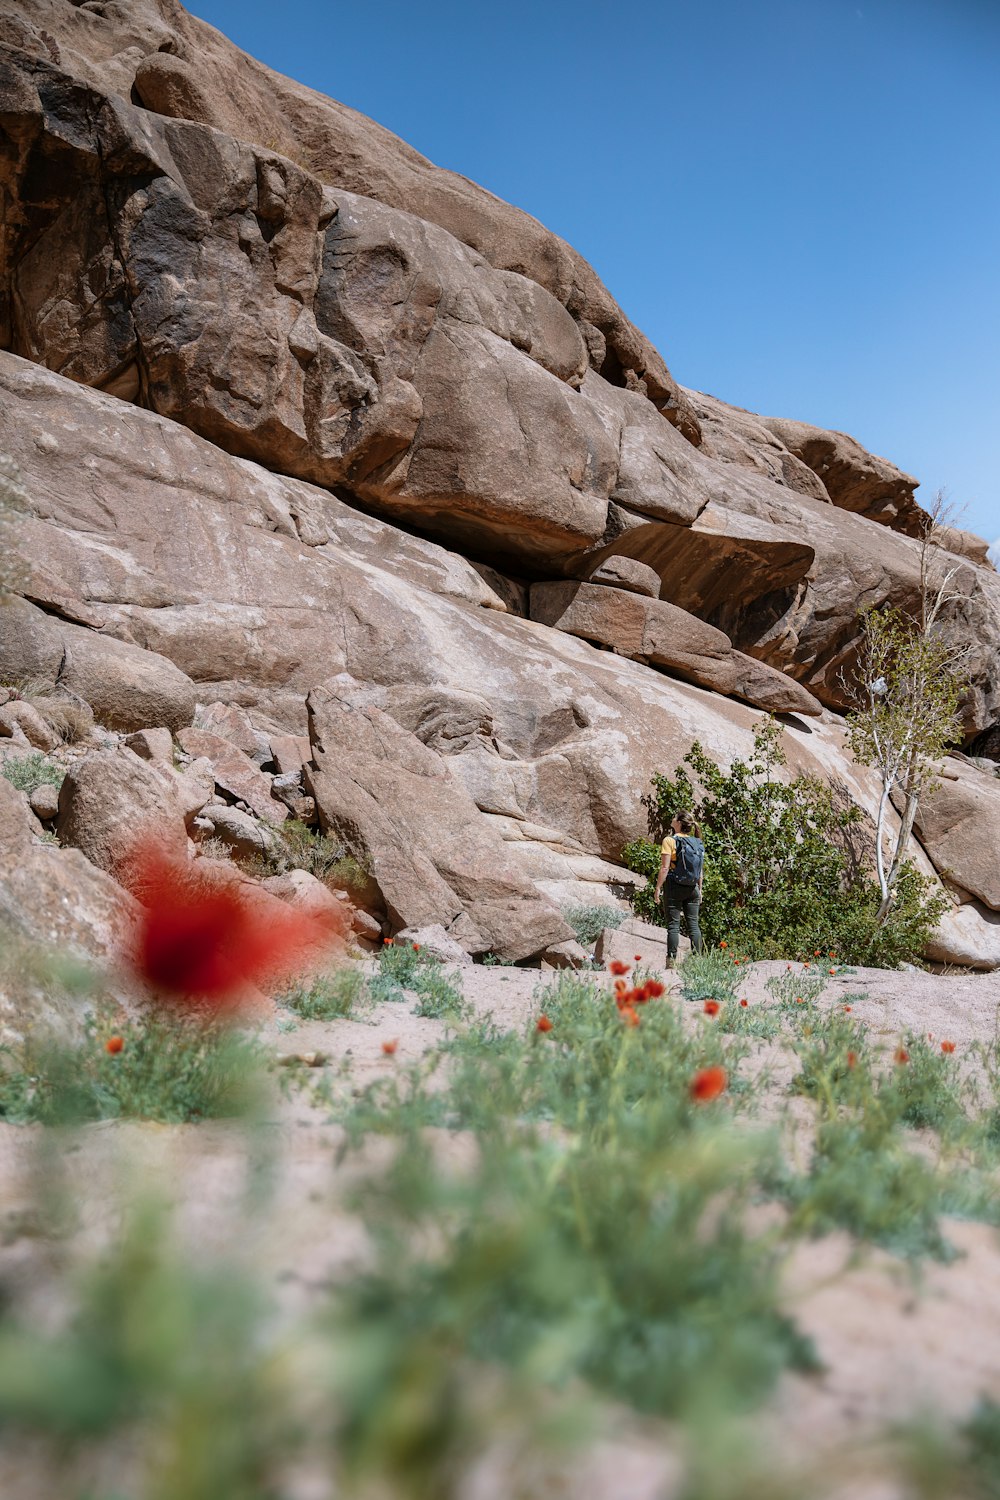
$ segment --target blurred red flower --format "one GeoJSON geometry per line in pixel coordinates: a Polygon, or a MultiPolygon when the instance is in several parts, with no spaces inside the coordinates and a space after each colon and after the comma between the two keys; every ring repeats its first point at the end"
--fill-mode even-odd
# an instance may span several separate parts
{"type": "Polygon", "coordinates": [[[848,1004],[843,1006],[843,1011],[846,1013],[850,1013],[854,1007],[848,1004]]]}
{"type": "Polygon", "coordinates": [[[727,949],[729,945],[727,941],[722,940],[719,945],[721,949],[727,949]]]}
{"type": "Polygon", "coordinates": [[[847,1065],[849,1069],[853,1069],[856,1065],[858,1059],[857,1054],[853,1051],[848,1051],[846,1057],[847,1065]]]}
{"type": "Polygon", "coordinates": [[[709,1102],[717,1098],[727,1089],[728,1077],[725,1068],[715,1065],[700,1070],[692,1079],[689,1088],[691,1098],[696,1102],[709,1102]]]}
{"type": "Polygon", "coordinates": [[[741,998],[739,1003],[740,1003],[741,1008],[747,1008],[749,1001],[745,998],[741,998]]]}
{"type": "Polygon", "coordinates": [[[709,999],[704,1002],[703,1011],[711,1017],[717,1016],[721,1008],[719,1002],[714,999],[709,999]]]}
{"type": "Polygon", "coordinates": [[[252,883],[228,872],[207,874],[195,865],[165,855],[150,843],[136,847],[122,867],[123,879],[143,906],[129,957],[137,974],[147,985],[175,1003],[212,1006],[218,1009],[239,1007],[261,986],[274,985],[312,967],[343,933],[337,914],[278,902],[252,883]]]}
{"type": "Polygon", "coordinates": [[[630,965],[624,961],[615,959],[609,963],[609,971],[612,975],[623,976],[629,973],[630,965]]]}
{"type": "Polygon", "coordinates": [[[394,1055],[398,1047],[398,1039],[388,1039],[381,1042],[381,1049],[383,1053],[388,1056],[394,1055]]]}
{"type": "Polygon", "coordinates": [[[943,1040],[940,1045],[942,1053],[949,1054],[953,1054],[955,1051],[955,1043],[949,1040],[943,1040]]]}
{"type": "Polygon", "coordinates": [[[641,960],[641,954],[635,954],[634,957],[634,962],[638,964],[641,960]]]}
{"type": "Polygon", "coordinates": [[[665,986],[661,982],[651,979],[645,982],[643,988],[644,1000],[648,1000],[662,997],[665,991],[665,986]]]}
{"type": "Polygon", "coordinates": [[[904,1065],[908,1063],[910,1059],[908,1052],[900,1046],[895,1053],[895,1060],[897,1064],[904,1065]]]}
{"type": "Polygon", "coordinates": [[[629,1027],[636,1027],[640,1025],[640,1018],[638,1013],[630,1003],[621,1008],[622,1019],[625,1025],[629,1027]]]}
{"type": "Polygon", "coordinates": [[[536,1024],[537,1030],[542,1033],[547,1033],[553,1029],[553,1024],[546,1014],[540,1015],[536,1024]]]}
{"type": "Polygon", "coordinates": [[[115,1035],[106,1040],[105,1047],[106,1052],[113,1055],[121,1053],[124,1047],[124,1041],[121,1036],[115,1035]]]}

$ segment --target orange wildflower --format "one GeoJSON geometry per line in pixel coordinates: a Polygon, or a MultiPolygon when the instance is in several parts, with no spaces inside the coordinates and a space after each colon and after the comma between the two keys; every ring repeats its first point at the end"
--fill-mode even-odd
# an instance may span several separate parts
{"type": "Polygon", "coordinates": [[[398,1047],[398,1039],[386,1039],[381,1044],[382,1053],[388,1056],[394,1055],[398,1047]]]}
{"type": "Polygon", "coordinates": [[[543,1034],[552,1030],[553,1024],[549,1018],[543,1013],[538,1019],[536,1026],[537,1030],[543,1034]]]}
{"type": "Polygon", "coordinates": [[[814,957],[818,958],[819,957],[821,956],[821,950],[814,950],[814,957]]]}
{"type": "Polygon", "coordinates": [[[727,1089],[728,1077],[725,1069],[716,1065],[699,1070],[694,1076],[689,1086],[691,1099],[699,1103],[709,1102],[717,1098],[727,1089]]]}
{"type": "Polygon", "coordinates": [[[659,998],[665,993],[665,987],[661,982],[651,979],[646,981],[643,987],[644,997],[647,1001],[651,999],[659,998]]]}
{"type": "Polygon", "coordinates": [[[642,955],[637,953],[634,957],[634,962],[637,963],[641,962],[642,955]]]}
{"type": "Polygon", "coordinates": [[[707,999],[704,1003],[703,1009],[705,1013],[711,1017],[718,1016],[720,1009],[720,1003],[714,999],[707,999]]]}
{"type": "Polygon", "coordinates": [[[640,1018],[638,1013],[631,1004],[622,1007],[622,1019],[625,1025],[631,1028],[636,1027],[640,1025],[640,1018]]]}
{"type": "Polygon", "coordinates": [[[414,942],[412,945],[412,949],[414,953],[419,953],[421,944],[414,942]]]}
{"type": "Polygon", "coordinates": [[[837,970],[834,968],[830,968],[828,973],[832,976],[836,976],[837,970]]]}
{"type": "Polygon", "coordinates": [[[853,1008],[850,1004],[842,1006],[845,1013],[850,1013],[853,1008]]]}
{"type": "Polygon", "coordinates": [[[739,1003],[742,1008],[747,1008],[749,1001],[745,998],[741,998],[739,1003]]]}
{"type": "Polygon", "coordinates": [[[856,1065],[858,1059],[857,1054],[853,1051],[848,1051],[846,1058],[848,1068],[853,1069],[856,1065]]]}
{"type": "Polygon", "coordinates": [[[118,1035],[109,1037],[105,1044],[105,1049],[107,1053],[114,1055],[122,1052],[124,1045],[124,1041],[122,1037],[118,1035]]]}
{"type": "Polygon", "coordinates": [[[388,946],[392,944],[392,937],[383,937],[382,941],[384,945],[388,946]]]}
{"type": "Polygon", "coordinates": [[[609,965],[609,971],[612,975],[623,976],[629,972],[630,965],[624,961],[615,959],[609,965]]]}
{"type": "Polygon", "coordinates": [[[903,1047],[899,1047],[895,1054],[895,1060],[897,1064],[904,1065],[908,1063],[910,1059],[907,1051],[903,1047]]]}
{"type": "Polygon", "coordinates": [[[729,945],[727,941],[721,941],[719,945],[721,949],[727,949],[729,945]]]}
{"type": "Polygon", "coordinates": [[[949,1040],[943,1040],[940,1045],[942,1053],[949,1055],[955,1053],[955,1043],[949,1040]]]}

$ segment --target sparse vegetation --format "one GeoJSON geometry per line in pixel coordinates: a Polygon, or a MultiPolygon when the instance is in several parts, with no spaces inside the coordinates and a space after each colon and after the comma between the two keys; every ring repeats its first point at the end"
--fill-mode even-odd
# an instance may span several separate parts
{"type": "Polygon", "coordinates": [[[48,759],[40,752],[29,752],[23,756],[9,757],[0,762],[0,771],[10,783],[20,790],[30,793],[42,785],[49,784],[60,788],[65,777],[64,769],[48,759]]]}
{"type": "Polygon", "coordinates": [[[706,852],[701,926],[707,944],[729,943],[733,952],[756,958],[807,958],[816,948],[834,951],[843,961],[889,967],[918,959],[948,900],[909,863],[898,871],[894,904],[886,915],[878,882],[863,870],[852,852],[850,843],[862,818],[858,807],[815,778],[799,775],[780,781],[778,773],[785,763],[779,726],[767,720],[756,731],[752,756],[723,772],[696,742],[672,777],[656,775],[653,793],[646,798],[651,838],[632,842],[623,850],[623,860],[649,882],[634,897],[635,908],[645,919],[663,924],[662,912],[653,897],[661,841],[677,808],[692,808],[703,829],[706,852]]]}
{"type": "Polygon", "coordinates": [[[343,967],[304,983],[299,984],[279,995],[278,1001],[302,1019],[326,1021],[353,1016],[368,998],[364,975],[359,968],[343,967]]]}
{"type": "Polygon", "coordinates": [[[567,906],[562,909],[562,915],[573,930],[577,941],[586,946],[592,945],[597,939],[605,928],[617,929],[625,919],[626,913],[619,907],[600,904],[567,906]]]}

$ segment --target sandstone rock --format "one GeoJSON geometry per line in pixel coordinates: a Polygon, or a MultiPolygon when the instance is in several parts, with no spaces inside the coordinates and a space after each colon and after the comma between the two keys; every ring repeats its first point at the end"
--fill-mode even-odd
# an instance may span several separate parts
{"type": "Polygon", "coordinates": [[[760,418],[761,423],[810,469],[820,478],[834,505],[915,536],[920,534],[922,511],[913,498],[918,481],[884,459],[870,453],[848,435],[818,428],[805,423],[782,418],[760,418]]]}
{"type": "Polygon", "coordinates": [[[125,745],[141,758],[147,760],[173,764],[173,739],[170,729],[163,727],[141,729],[127,736],[124,741],[125,745]]]}
{"type": "MultiPolygon", "coordinates": [[[[633,965],[639,958],[644,966],[661,969],[668,963],[666,929],[643,921],[636,917],[629,917],[617,928],[605,928],[597,940],[594,951],[594,960],[606,966],[615,960],[633,965]]],[[[690,941],[682,929],[679,942],[678,959],[690,950],[690,941]]]]}
{"type": "Polygon", "coordinates": [[[463,788],[449,775],[443,759],[377,709],[349,706],[328,688],[314,690],[308,701],[315,768],[307,773],[324,828],[333,830],[372,872],[397,928],[439,924],[469,953],[492,951],[503,957],[524,958],[572,935],[564,922],[512,863],[500,838],[491,833],[463,788]]]}
{"type": "Polygon", "coordinates": [[[186,858],[187,846],[183,814],[172,774],[141,759],[125,748],[90,753],[70,767],[60,789],[57,834],[63,845],[79,849],[91,863],[108,872],[123,871],[135,844],[148,840],[173,857],[186,858]]]}
{"type": "Polygon", "coordinates": [[[221,840],[237,854],[243,856],[260,855],[264,856],[274,853],[277,847],[275,835],[265,824],[238,808],[214,804],[204,808],[199,815],[210,824],[212,834],[221,840]]]}
{"type": "Polygon", "coordinates": [[[0,736],[11,737],[17,727],[33,748],[46,752],[55,748],[59,741],[37,710],[28,702],[17,698],[0,707],[0,736]]]}
{"type": "MultiPolygon", "coordinates": [[[[136,903],[112,878],[92,865],[77,849],[63,849],[35,840],[39,828],[24,796],[0,776],[0,916],[5,942],[13,938],[24,943],[28,952],[50,950],[64,959],[71,956],[108,963],[127,945],[138,911],[136,903]]],[[[9,1040],[46,1024],[71,1027],[79,1024],[86,998],[54,994],[50,986],[34,984],[28,967],[0,992],[0,1022],[9,1040]]],[[[130,997],[112,971],[101,979],[105,992],[124,1002],[130,997]]]]}
{"type": "Polygon", "coordinates": [[[316,877],[303,869],[292,869],[280,875],[269,877],[261,882],[263,888],[280,899],[303,910],[311,912],[321,921],[329,923],[332,931],[342,936],[349,930],[354,928],[354,917],[359,917],[360,930],[366,936],[370,930],[370,922],[347,902],[340,900],[316,877]]]}
{"type": "Polygon", "coordinates": [[[725,634],[666,601],[650,601],[616,588],[560,582],[533,585],[531,592],[532,618],[612,648],[617,652],[666,668],[715,691],[739,697],[770,712],[793,712],[812,716],[822,713],[821,705],[800,684],[764,664],[733,650],[725,634]]]}
{"type": "Polygon", "coordinates": [[[989,909],[977,901],[970,901],[945,913],[926,950],[926,957],[935,962],[987,971],[1000,969],[1000,913],[989,909]]]}
{"type": "Polygon", "coordinates": [[[938,872],[997,912],[1000,908],[1000,779],[951,760],[944,769],[950,774],[935,790],[921,796],[915,823],[915,831],[938,872]]]}
{"type": "Polygon", "coordinates": [[[606,584],[655,599],[659,599],[660,579],[656,570],[633,558],[613,554],[597,567],[587,580],[592,584],[606,584]]]}
{"type": "Polygon", "coordinates": [[[130,731],[152,724],[162,724],[174,730],[191,722],[196,688],[187,675],[164,656],[122,640],[66,623],[61,626],[64,654],[59,683],[84,699],[91,707],[98,722],[111,729],[130,731]]]}
{"type": "Polygon", "coordinates": [[[778,484],[821,501],[829,501],[830,497],[821,478],[788,448],[756,414],[733,406],[705,393],[688,390],[686,394],[698,419],[702,433],[701,451],[724,462],[752,469],[778,484]]]}
{"type": "Polygon", "coordinates": [[[189,829],[196,818],[215,795],[215,781],[212,763],[206,758],[198,758],[177,771],[171,765],[169,769],[178,798],[181,812],[189,829]]]}
{"type": "Polygon", "coordinates": [[[206,730],[191,727],[180,731],[177,737],[182,749],[194,756],[207,758],[211,763],[216,784],[225,793],[235,799],[244,802],[256,817],[273,824],[281,823],[287,816],[287,808],[271,796],[271,780],[250,759],[227,740],[206,730]]]}
{"type": "Polygon", "coordinates": [[[52,784],[44,783],[33,790],[29,796],[29,802],[32,810],[37,817],[44,822],[53,820],[58,815],[59,801],[59,789],[52,784]]]}
{"type": "Polygon", "coordinates": [[[396,933],[393,939],[395,945],[401,947],[418,947],[420,951],[428,953],[446,963],[462,966],[471,965],[472,960],[466,950],[450,936],[441,924],[429,924],[421,927],[408,927],[396,933]]]}
{"type": "Polygon", "coordinates": [[[308,737],[288,734],[272,734],[270,738],[270,754],[280,775],[300,773],[304,765],[308,763],[311,756],[311,749],[308,737]]]}
{"type": "Polygon", "coordinates": [[[213,703],[208,705],[197,705],[192,728],[212,734],[226,741],[244,754],[259,767],[271,760],[271,748],[267,735],[255,728],[245,710],[234,704],[213,703]]]}
{"type": "Polygon", "coordinates": [[[557,969],[581,969],[589,966],[590,955],[582,945],[573,938],[551,946],[540,955],[542,968],[557,969]]]}

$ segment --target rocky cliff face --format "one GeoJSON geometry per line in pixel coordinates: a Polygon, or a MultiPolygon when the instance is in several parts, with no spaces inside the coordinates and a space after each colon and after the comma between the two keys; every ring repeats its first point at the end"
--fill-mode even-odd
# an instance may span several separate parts
{"type": "MultiPolygon", "coordinates": [[[[653,770],[673,766],[696,736],[725,762],[746,750],[761,710],[785,714],[792,760],[842,782],[869,809],[874,788],[844,750],[841,675],[857,646],[859,605],[916,599],[921,517],[913,479],[843,435],[752,414],[682,388],[579,255],[534,220],[425,160],[372,122],[263,68],[170,0],[8,0],[0,6],[0,108],[3,205],[0,280],[0,449],[13,456],[32,509],[22,526],[20,597],[0,608],[0,681],[31,677],[76,695],[109,730],[185,729],[208,704],[239,706],[244,732],[264,738],[257,774],[281,772],[274,745],[312,730],[313,758],[300,791],[368,856],[391,924],[440,921],[472,950],[524,956],[567,940],[557,906],[621,880],[620,846],[644,829],[640,800],[653,770]],[[371,780],[372,757],[386,765],[381,794],[371,780]]],[[[983,965],[1000,962],[999,894],[948,827],[998,805],[1000,782],[970,762],[949,791],[957,813],[927,812],[925,846],[961,904],[943,925],[937,954],[983,965]]],[[[947,626],[976,647],[964,720],[969,747],[1000,755],[1000,580],[976,538],[946,536],[958,595],[947,626]]],[[[214,769],[216,797],[246,805],[214,769]]]]}

